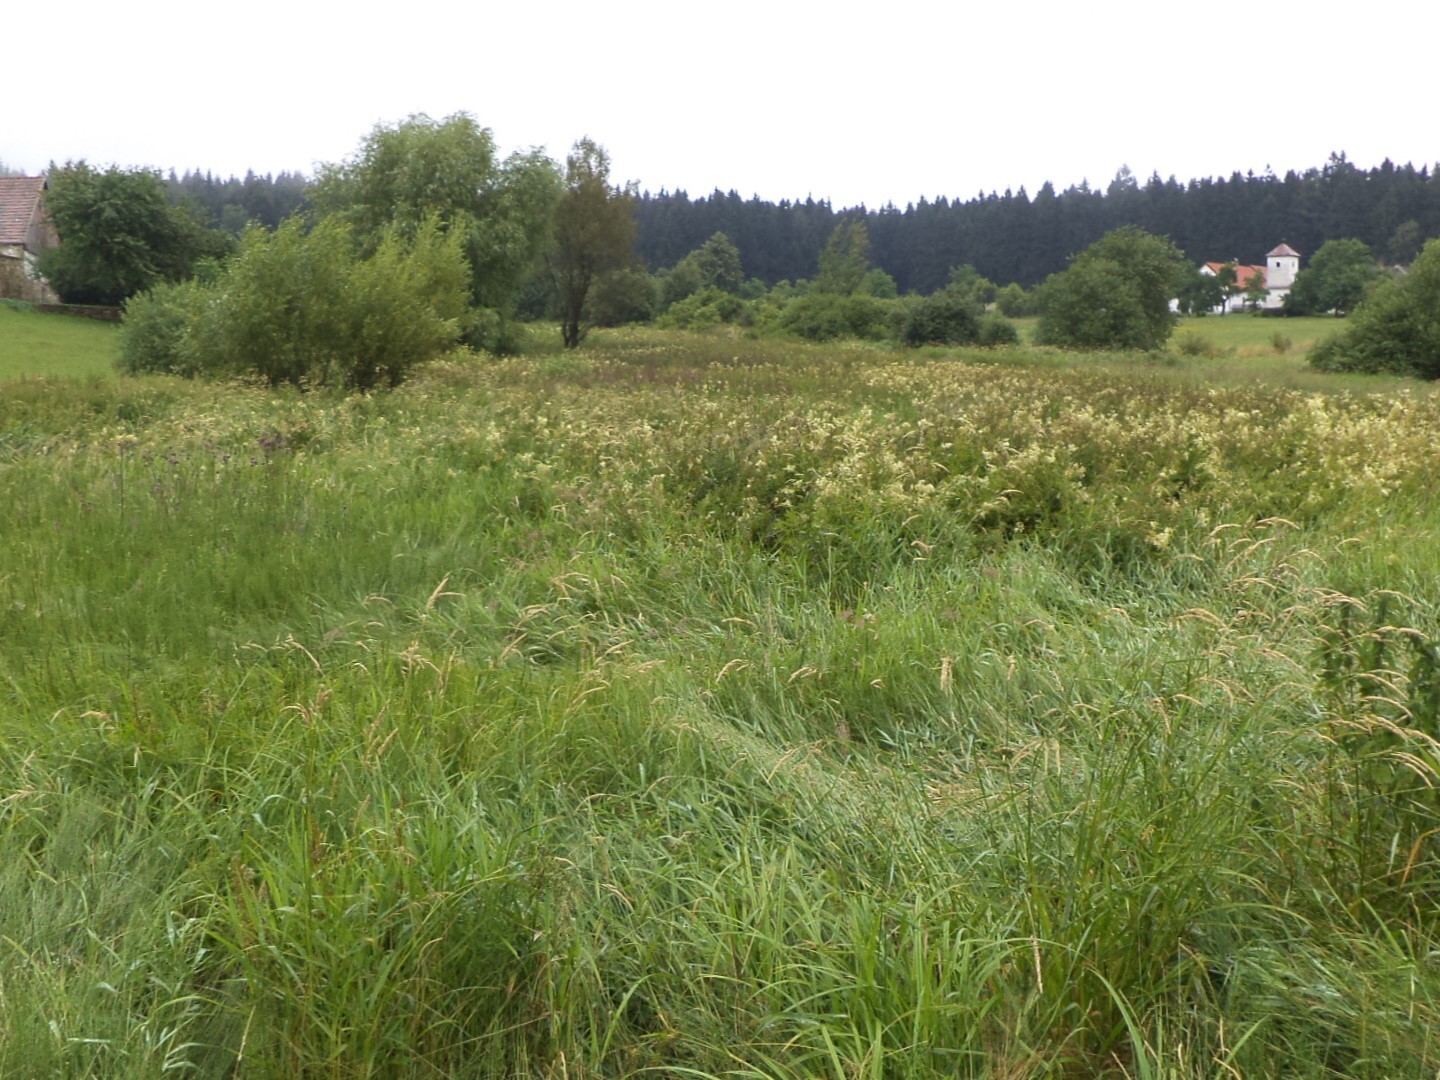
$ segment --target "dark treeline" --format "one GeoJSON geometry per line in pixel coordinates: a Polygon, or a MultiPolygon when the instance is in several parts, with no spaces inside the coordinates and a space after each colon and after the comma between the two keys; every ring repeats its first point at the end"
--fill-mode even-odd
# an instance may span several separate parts
{"type": "MultiPolygon", "coordinates": [[[[1426,238],[1440,236],[1440,171],[1388,162],[1364,171],[1338,153],[1322,167],[1282,176],[1247,174],[1182,182],[1153,175],[1142,184],[1124,167],[1104,189],[1082,183],[1057,192],[1048,181],[1032,196],[1025,191],[983,194],[967,201],[942,197],[899,207],[836,209],[826,200],[772,202],[719,191],[693,199],[684,192],[645,193],[637,200],[637,254],[651,270],[672,266],[719,231],[725,233],[740,251],[745,275],[769,283],[813,277],[820,251],[842,217],[865,214],[872,264],[890,273],[902,291],[929,293],[946,285],[952,267],[968,264],[993,282],[1036,285],[1110,230],[1129,223],[1170,238],[1192,261],[1231,260],[1252,264],[1282,240],[1309,257],[1328,239],[1359,238],[1382,260],[1408,264],[1426,238]]],[[[251,220],[272,228],[305,205],[310,180],[298,173],[220,178],[196,170],[166,179],[173,200],[194,206],[204,223],[236,234],[251,220]]]]}
{"type": "Polygon", "coordinates": [[[842,216],[864,213],[869,236],[871,263],[893,275],[900,290],[929,293],[945,285],[951,268],[968,263],[995,283],[1017,282],[1028,287],[1065,267],[1069,258],[1117,227],[1130,224],[1169,238],[1193,261],[1228,260],[1254,264],[1282,240],[1309,257],[1328,239],[1358,238],[1387,262],[1408,263],[1425,238],[1440,235],[1440,171],[1388,162],[1369,170],[1358,169],[1340,153],[1320,168],[1280,176],[1251,174],[1181,182],[1156,176],[1141,184],[1124,168],[1104,190],[1081,184],[1057,193],[1048,181],[1033,197],[1024,191],[982,195],[970,201],[922,200],[905,208],[836,210],[826,201],[770,202],[718,191],[692,200],[685,192],[646,194],[639,199],[637,252],[650,269],[672,266],[716,232],[724,232],[741,251],[745,275],[771,283],[814,276],[820,250],[842,216]]]}
{"type": "Polygon", "coordinates": [[[303,174],[283,172],[277,175],[258,175],[251,171],[242,179],[232,176],[221,180],[208,172],[188,171],[178,178],[173,169],[165,181],[172,201],[190,205],[198,211],[203,224],[237,234],[250,222],[254,221],[272,229],[305,205],[309,181],[303,174]]]}

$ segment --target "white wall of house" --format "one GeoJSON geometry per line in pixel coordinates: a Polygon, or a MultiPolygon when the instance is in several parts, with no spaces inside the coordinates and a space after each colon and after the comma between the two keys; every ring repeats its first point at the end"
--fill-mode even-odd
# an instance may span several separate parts
{"type": "MultiPolygon", "coordinates": [[[[1222,304],[1211,309],[1211,314],[1223,315],[1247,310],[1247,296],[1241,292],[1226,297],[1222,304]]],[[[1218,277],[1218,274],[1209,264],[1202,265],[1199,272],[1205,276],[1218,277]]]]}
{"type": "Polygon", "coordinates": [[[1299,269],[1300,256],[1283,244],[1266,255],[1266,267],[1267,295],[1262,305],[1265,309],[1277,309],[1283,306],[1284,299],[1290,292],[1299,269]]]}

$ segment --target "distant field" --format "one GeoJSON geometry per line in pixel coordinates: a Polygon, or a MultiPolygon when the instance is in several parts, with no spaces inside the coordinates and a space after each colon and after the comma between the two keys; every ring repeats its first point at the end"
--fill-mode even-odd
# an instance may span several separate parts
{"type": "MultiPolygon", "coordinates": [[[[1225,316],[1183,317],[1176,326],[1175,339],[1187,333],[1204,337],[1221,350],[1234,349],[1240,356],[1270,354],[1275,353],[1273,341],[1277,333],[1290,339],[1291,345],[1287,351],[1302,355],[1321,340],[1344,329],[1345,321],[1330,317],[1264,318],[1243,314],[1225,316]]],[[[1026,340],[1032,340],[1038,320],[1035,316],[1015,320],[1026,340]]]]}
{"type": "MultiPolygon", "coordinates": [[[[1309,349],[1332,334],[1344,332],[1345,320],[1326,317],[1271,319],[1242,315],[1180,319],[1165,353],[1087,353],[1024,347],[986,352],[988,361],[999,365],[1122,374],[1129,373],[1176,383],[1203,383],[1227,386],[1264,385],[1311,392],[1392,393],[1403,388],[1412,393],[1430,394],[1437,389],[1412,379],[1370,376],[1343,376],[1313,371],[1306,362],[1309,349]],[[1189,339],[1197,339],[1205,347],[1197,355],[1186,355],[1181,348],[1189,339]],[[1276,334],[1289,340],[1283,351],[1276,351],[1276,334]]],[[[1038,319],[1028,317],[1015,320],[1021,331],[1022,341],[1032,343],[1038,319]]],[[[931,349],[926,352],[937,357],[958,350],[931,349]]]]}
{"type": "Polygon", "coordinates": [[[1226,316],[1183,317],[1177,327],[1176,336],[1188,333],[1203,337],[1220,349],[1234,349],[1240,355],[1274,354],[1276,335],[1290,340],[1286,352],[1305,353],[1314,345],[1330,336],[1343,331],[1346,325],[1345,320],[1330,317],[1262,318],[1251,315],[1237,314],[1226,316]]]}
{"type": "Polygon", "coordinates": [[[116,326],[85,318],[60,315],[46,315],[0,303],[0,381],[24,376],[103,377],[113,374],[118,345],[118,335],[116,326]]]}

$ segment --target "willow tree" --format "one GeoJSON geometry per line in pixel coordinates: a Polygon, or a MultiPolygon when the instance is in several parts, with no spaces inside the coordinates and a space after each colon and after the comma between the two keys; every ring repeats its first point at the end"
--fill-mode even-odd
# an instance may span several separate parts
{"type": "Polygon", "coordinates": [[[438,222],[441,232],[458,234],[470,273],[469,291],[478,326],[503,324],[521,285],[550,234],[551,214],[562,189],[556,164],[538,150],[499,157],[493,133],[464,112],[437,121],[419,114],[395,125],[377,125],[350,160],[322,167],[310,198],[319,215],[337,217],[352,228],[365,256],[374,252],[387,238],[416,236],[431,222],[438,222]]]}
{"type": "Polygon", "coordinates": [[[610,161],[605,150],[588,137],[578,141],[566,161],[563,192],[555,211],[553,239],[545,258],[565,348],[574,348],[579,344],[588,328],[587,304],[593,287],[602,274],[627,267],[632,261],[636,227],[634,218],[635,186],[611,186],[609,175],[610,161]]]}

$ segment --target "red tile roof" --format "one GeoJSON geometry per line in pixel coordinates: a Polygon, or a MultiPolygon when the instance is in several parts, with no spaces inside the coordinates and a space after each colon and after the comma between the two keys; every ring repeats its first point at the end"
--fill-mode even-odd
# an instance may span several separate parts
{"type": "Polygon", "coordinates": [[[0,244],[13,245],[22,245],[26,243],[32,220],[39,211],[39,202],[46,183],[45,176],[35,177],[0,177],[0,244]]]}
{"type": "Polygon", "coordinates": [[[1253,277],[1258,274],[1262,286],[1265,282],[1266,276],[1264,267],[1218,262],[1207,262],[1205,265],[1218,276],[1221,269],[1228,265],[1233,265],[1236,272],[1236,286],[1242,290],[1248,288],[1253,277]]]}
{"type": "Polygon", "coordinates": [[[1299,258],[1301,254],[1286,244],[1282,243],[1267,254],[1267,257],[1283,257],[1285,256],[1299,258]]]}

